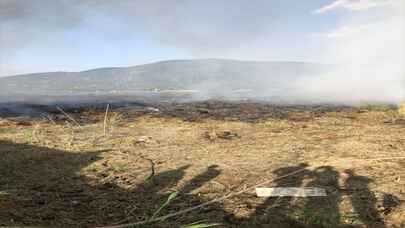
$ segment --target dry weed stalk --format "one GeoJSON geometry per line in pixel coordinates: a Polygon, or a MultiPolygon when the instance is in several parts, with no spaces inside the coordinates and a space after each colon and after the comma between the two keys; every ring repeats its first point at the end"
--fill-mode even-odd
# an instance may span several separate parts
{"type": "Polygon", "coordinates": [[[56,123],[50,115],[43,113],[42,114],[43,118],[46,120],[47,120],[54,125],[56,125],[56,123]]]}
{"type": "Polygon", "coordinates": [[[115,124],[116,124],[121,121],[122,117],[122,115],[118,113],[112,113],[111,117],[109,119],[109,133],[111,134],[115,129],[115,124]]]}
{"type": "Polygon", "coordinates": [[[108,103],[106,109],[105,113],[103,126],[104,136],[105,137],[107,133],[107,123],[108,117],[109,105],[108,103]]]}
{"type": "Polygon", "coordinates": [[[68,137],[67,142],[67,146],[71,149],[73,146],[75,139],[75,132],[74,128],[71,124],[70,122],[66,121],[64,128],[65,129],[66,129],[70,130],[70,134],[67,134],[68,137]]]}
{"type": "Polygon", "coordinates": [[[81,127],[81,125],[72,117],[68,114],[62,109],[60,107],[56,107],[57,109],[69,119],[78,126],[81,127]]]}
{"type": "Polygon", "coordinates": [[[37,133],[39,129],[40,125],[39,123],[35,125],[33,130],[32,133],[32,139],[34,139],[37,143],[40,142],[39,138],[37,137],[37,133]]]}

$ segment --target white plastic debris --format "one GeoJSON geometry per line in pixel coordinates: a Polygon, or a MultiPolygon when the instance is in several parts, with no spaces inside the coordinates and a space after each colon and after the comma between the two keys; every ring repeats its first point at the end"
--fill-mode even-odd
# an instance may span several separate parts
{"type": "Polygon", "coordinates": [[[256,188],[256,193],[258,197],[306,197],[323,196],[327,196],[325,189],[313,187],[304,188],[292,187],[276,187],[274,188],[256,188]]]}

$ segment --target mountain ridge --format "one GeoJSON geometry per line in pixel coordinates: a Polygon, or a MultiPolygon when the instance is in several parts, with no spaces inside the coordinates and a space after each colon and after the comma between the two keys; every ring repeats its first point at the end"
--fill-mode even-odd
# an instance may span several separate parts
{"type": "Polygon", "coordinates": [[[163,63],[179,62],[200,61],[230,61],[234,62],[257,63],[283,63],[302,64],[327,65],[329,64],[326,64],[314,62],[296,61],[283,61],[279,60],[275,61],[269,60],[268,61],[264,60],[246,60],[234,59],[214,58],[203,58],[199,59],[173,59],[163,60],[133,65],[117,67],[100,67],[82,70],[76,71],[64,71],[66,70],[55,71],[33,72],[16,74],[1,76],[0,79],[5,78],[20,76],[29,75],[46,74],[55,73],[81,73],[99,70],[123,69],[137,67],[148,65],[163,63]]]}
{"type": "Polygon", "coordinates": [[[179,60],[167,60],[127,67],[114,67],[98,68],[75,72],[68,72],[62,71],[15,75],[0,78],[0,94],[54,95],[85,94],[129,94],[139,92],[156,92],[164,90],[188,90],[199,91],[203,93],[219,95],[228,93],[232,91],[252,90],[257,96],[272,95],[271,90],[287,88],[292,82],[301,78],[316,75],[326,69],[324,64],[288,61],[252,61],[221,59],[205,59],[179,60]]]}

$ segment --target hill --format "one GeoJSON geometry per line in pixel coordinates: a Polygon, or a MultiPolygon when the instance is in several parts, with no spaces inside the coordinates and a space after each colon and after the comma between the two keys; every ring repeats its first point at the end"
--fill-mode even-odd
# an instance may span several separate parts
{"type": "Polygon", "coordinates": [[[53,72],[19,75],[0,78],[0,94],[44,95],[50,96],[69,95],[123,95],[163,93],[175,92],[180,93],[192,93],[199,97],[223,96],[250,97],[266,97],[280,95],[280,90],[285,90],[291,82],[301,77],[313,75],[319,73],[324,67],[318,64],[295,62],[266,62],[211,59],[204,59],[200,60],[173,60],[129,67],[115,68],[103,68],[77,72],[53,72]]]}

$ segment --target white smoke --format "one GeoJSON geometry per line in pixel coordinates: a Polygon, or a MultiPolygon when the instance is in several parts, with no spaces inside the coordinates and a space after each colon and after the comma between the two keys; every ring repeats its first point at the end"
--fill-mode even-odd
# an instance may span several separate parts
{"type": "MultiPolygon", "coordinates": [[[[377,19],[370,19],[365,22],[357,17],[345,18],[340,26],[324,34],[317,34],[317,37],[327,39],[329,48],[325,50],[325,58],[332,59],[339,63],[324,75],[298,81],[295,85],[297,94],[313,101],[324,102],[358,103],[365,102],[398,102],[405,101],[405,1],[401,0],[384,1],[378,1],[381,5],[381,13],[377,19]]],[[[362,14],[369,13],[367,7],[362,10],[353,6],[354,2],[372,4],[373,0],[353,1],[343,1],[339,0],[316,11],[318,17],[332,9],[351,11],[350,14],[362,14]]]]}

